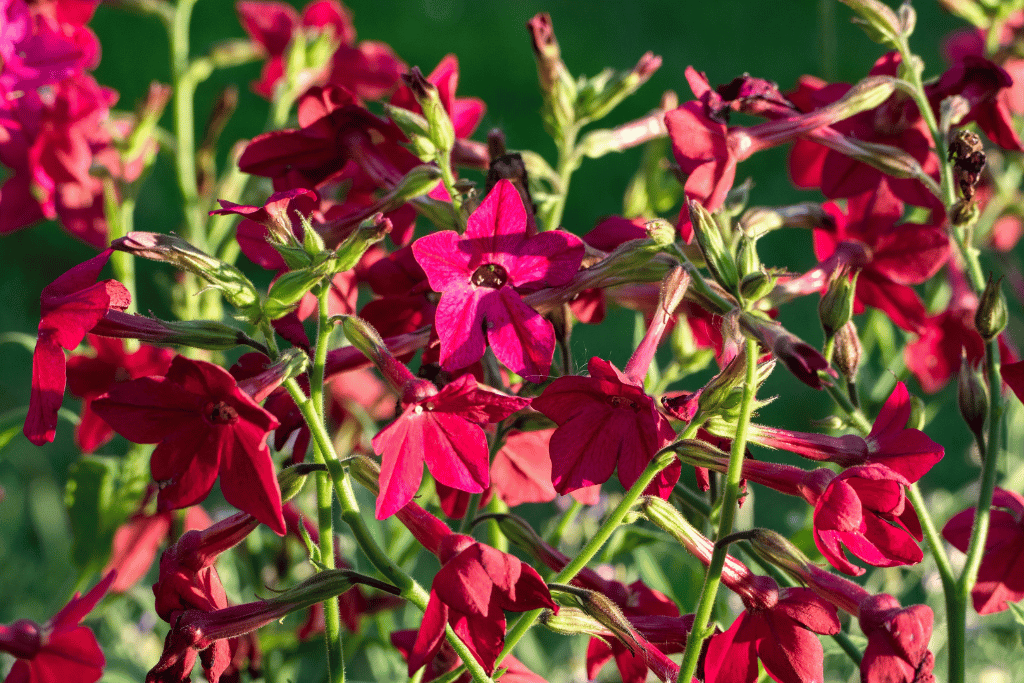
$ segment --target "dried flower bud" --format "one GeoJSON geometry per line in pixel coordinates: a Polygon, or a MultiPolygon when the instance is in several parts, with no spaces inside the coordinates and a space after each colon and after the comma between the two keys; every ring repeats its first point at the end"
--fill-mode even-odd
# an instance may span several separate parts
{"type": "Polygon", "coordinates": [[[1008,320],[1008,314],[1006,302],[1001,290],[1002,276],[996,281],[991,274],[982,294],[976,311],[974,320],[976,329],[985,341],[991,341],[1005,328],[1008,320]]]}
{"type": "Polygon", "coordinates": [[[961,199],[956,201],[949,211],[949,216],[951,224],[955,227],[961,227],[971,225],[977,222],[980,215],[980,209],[975,201],[966,199],[961,199]]]}
{"type": "Polygon", "coordinates": [[[981,139],[977,134],[961,128],[950,142],[947,156],[948,160],[954,162],[952,167],[954,179],[961,194],[965,200],[972,200],[986,162],[986,157],[981,139]]]}
{"type": "Polygon", "coordinates": [[[976,369],[971,366],[967,359],[966,354],[962,354],[961,365],[958,377],[958,406],[963,419],[979,442],[983,441],[984,427],[988,412],[989,400],[987,388],[976,369]]]}
{"type": "Polygon", "coordinates": [[[863,354],[863,350],[855,323],[851,320],[836,331],[833,355],[833,363],[848,382],[855,382],[863,354]]]}

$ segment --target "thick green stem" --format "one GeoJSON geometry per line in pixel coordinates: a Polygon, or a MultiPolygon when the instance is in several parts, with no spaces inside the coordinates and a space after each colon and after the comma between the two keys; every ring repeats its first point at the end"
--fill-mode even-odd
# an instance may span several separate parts
{"type": "Polygon", "coordinates": [[[567,126],[563,138],[558,144],[558,161],[557,168],[558,182],[557,195],[550,210],[547,214],[545,224],[541,226],[541,230],[553,230],[558,228],[563,216],[572,174],[579,168],[580,160],[580,155],[575,148],[579,130],[575,124],[567,126]]]}
{"type": "MultiPolygon", "coordinates": [[[[721,515],[716,541],[732,533],[740,492],[743,461],[747,443],[747,434],[754,403],[756,388],[758,347],[756,339],[748,339],[746,345],[746,375],[740,412],[721,501],[721,515]]],[[[708,627],[714,606],[728,549],[728,545],[716,543],[708,568],[696,611],[693,626],[687,641],[677,680],[683,683],[690,683],[696,670],[702,645],[710,634],[708,627]]]]}

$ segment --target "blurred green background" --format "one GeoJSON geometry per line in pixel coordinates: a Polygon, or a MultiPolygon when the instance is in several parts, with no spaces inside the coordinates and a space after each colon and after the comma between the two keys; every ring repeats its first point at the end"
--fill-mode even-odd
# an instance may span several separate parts
{"type": "MultiPolygon", "coordinates": [[[[745,72],[791,87],[802,73],[850,82],[862,77],[882,51],[850,22],[851,11],[833,0],[764,3],[758,0],[674,1],[503,2],[460,0],[411,0],[406,2],[350,1],[359,40],[387,41],[406,63],[428,73],[446,53],[456,53],[461,63],[460,95],[483,98],[488,112],[475,138],[482,140],[488,128],[502,128],[511,149],[533,149],[554,162],[554,147],[541,126],[535,68],[525,22],[538,11],[550,12],[565,63],[575,75],[592,75],[604,68],[628,69],[649,49],[665,59],[654,78],[599,125],[614,126],[656,108],[664,90],[674,90],[683,102],[691,97],[683,75],[688,64],[706,73],[713,84],[726,82],[745,72]]],[[[67,466],[77,458],[69,423],[61,422],[54,445],[35,449],[17,432],[0,453],[0,483],[7,495],[0,505],[0,584],[7,598],[0,603],[0,623],[23,617],[45,619],[65,601],[76,576],[68,561],[67,521],[61,506],[67,466]]],[[[36,334],[39,290],[66,270],[94,253],[49,222],[1,238],[0,331],[36,334]]],[[[157,21],[102,5],[91,25],[100,37],[104,56],[94,75],[100,83],[120,91],[119,108],[131,110],[154,80],[170,82],[166,37],[157,21]]],[[[578,235],[587,232],[604,216],[621,212],[623,190],[641,158],[639,149],[586,162],[574,177],[563,225],[578,235]]],[[[200,131],[219,91],[229,83],[240,86],[240,105],[222,137],[221,165],[231,142],[260,133],[267,118],[267,103],[247,90],[260,68],[256,64],[217,73],[198,89],[196,119],[200,131]]],[[[946,446],[947,456],[924,483],[955,490],[978,471],[968,458],[968,434],[959,421],[950,389],[931,400],[929,435],[946,446]]],[[[829,403],[781,370],[768,383],[764,394],[781,396],[758,417],[767,424],[812,431],[811,420],[828,416],[829,403]]],[[[139,201],[135,229],[169,233],[177,228],[181,215],[171,159],[162,153],[139,201]]],[[[776,205],[818,199],[817,194],[793,190],[785,170],[785,149],[775,149],[742,164],[737,177],[755,180],[750,204],[776,205]]],[[[623,366],[632,350],[633,313],[619,310],[597,329],[575,328],[572,350],[579,366],[597,354],[623,366]]],[[[244,36],[229,1],[201,0],[193,13],[193,55],[202,54],[220,39],[244,36]]],[[[929,0],[917,1],[918,23],[912,44],[926,62],[926,77],[944,70],[938,51],[940,38],[961,24],[929,0]]],[[[30,352],[10,343],[0,353],[0,415],[26,406],[29,394],[30,352]]],[[[785,231],[762,239],[762,261],[800,271],[814,263],[808,234],[785,231]]],[[[802,512],[774,494],[758,492],[754,506],[760,522],[790,535],[805,525],[802,512]]],[[[141,263],[138,310],[167,314],[166,292],[146,281],[166,281],[168,271],[141,263]]],[[[815,346],[822,342],[813,300],[785,308],[780,319],[815,346]]],[[[872,401],[883,401],[895,380],[874,357],[864,383],[872,401]]],[[[901,342],[898,333],[894,340],[880,339],[879,347],[889,359],[901,342]]],[[[701,375],[676,388],[696,389],[707,375],[701,375]]],[[[676,567],[661,567],[669,577],[676,567]]]]}

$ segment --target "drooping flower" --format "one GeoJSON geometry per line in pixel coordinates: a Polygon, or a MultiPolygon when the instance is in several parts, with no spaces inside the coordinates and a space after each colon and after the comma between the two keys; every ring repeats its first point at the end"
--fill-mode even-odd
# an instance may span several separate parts
{"type": "Polygon", "coordinates": [[[934,655],[928,648],[934,617],[931,608],[925,605],[913,605],[904,609],[892,595],[880,594],[865,599],[859,606],[859,623],[868,640],[861,663],[861,679],[863,683],[936,683],[933,673],[934,655]]]}
{"type": "Polygon", "coordinates": [[[519,195],[512,183],[502,179],[469,218],[466,233],[460,236],[456,231],[441,231],[421,238],[412,245],[415,257],[425,272],[431,287],[442,294],[434,317],[441,343],[440,361],[443,368],[450,371],[466,367],[482,357],[488,342],[498,359],[513,371],[531,381],[540,381],[548,375],[555,343],[553,326],[522,300],[522,294],[542,288],[566,284],[578,270],[584,253],[583,243],[576,237],[560,230],[527,236],[526,213],[519,195]]]}
{"type": "Polygon", "coordinates": [[[79,624],[105,595],[117,574],[112,570],[84,596],[77,594],[51,619],[42,626],[24,618],[9,625],[0,625],[0,651],[7,652],[17,658],[4,683],[49,683],[56,680],[65,683],[93,683],[101,678],[106,660],[91,629],[79,624]]]}
{"type": "MultiPolygon", "coordinates": [[[[1005,611],[1009,602],[1017,602],[1024,598],[1024,497],[1014,492],[996,488],[993,497],[988,533],[976,582],[971,592],[974,609],[981,615],[1005,611]]],[[[959,513],[948,521],[942,531],[943,537],[960,551],[966,553],[969,546],[977,508],[970,508],[959,513]]]]}
{"type": "Polygon", "coordinates": [[[505,624],[504,610],[520,612],[546,607],[557,612],[559,607],[551,598],[548,588],[536,570],[512,556],[480,543],[465,535],[452,534],[441,541],[438,556],[443,565],[433,579],[429,599],[415,643],[409,657],[409,676],[434,659],[444,641],[445,625],[449,623],[489,675],[493,672],[497,656],[504,644],[505,624]]]}
{"type": "Polygon", "coordinates": [[[785,430],[752,424],[749,437],[752,442],[768,447],[790,451],[816,461],[830,461],[845,467],[875,463],[884,465],[915,483],[943,457],[945,449],[918,429],[906,428],[911,409],[909,393],[902,381],[898,383],[880,411],[867,438],[852,434],[837,437],[785,430]]]}
{"type": "Polygon", "coordinates": [[[117,280],[95,281],[112,253],[108,249],[66,272],[44,288],[41,294],[41,317],[33,360],[32,385],[29,408],[24,427],[25,436],[37,446],[54,440],[58,412],[63,398],[66,380],[66,360],[63,349],[74,350],[108,310],[124,311],[130,303],[129,291],[117,280]]]}
{"type": "Polygon", "coordinates": [[[155,481],[164,483],[157,499],[162,510],[186,507],[205,499],[219,473],[222,492],[229,503],[250,514],[282,536],[285,532],[280,490],[266,441],[268,434],[279,426],[278,420],[239,388],[234,378],[225,370],[213,364],[176,356],[165,377],[144,377],[113,386],[107,393],[93,401],[93,409],[118,433],[134,443],[159,443],[151,458],[151,470],[155,481]]]}

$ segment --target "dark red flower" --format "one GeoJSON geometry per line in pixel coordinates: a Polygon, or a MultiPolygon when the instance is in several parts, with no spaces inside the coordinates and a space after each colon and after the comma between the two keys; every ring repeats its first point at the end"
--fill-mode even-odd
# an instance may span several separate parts
{"type": "Polygon", "coordinates": [[[447,486],[472,493],[482,492],[489,482],[489,455],[486,437],[480,425],[500,421],[527,405],[527,400],[507,395],[478,383],[473,376],[466,374],[439,390],[425,380],[413,381],[403,392],[404,411],[401,416],[373,439],[374,450],[382,456],[380,486],[376,507],[376,518],[383,519],[390,516],[408,503],[419,487],[424,462],[436,480],[447,486]]]}
{"type": "Polygon", "coordinates": [[[936,81],[927,86],[926,92],[934,110],[939,112],[943,99],[958,94],[967,100],[970,109],[959,125],[974,122],[989,139],[1004,149],[1019,151],[1024,150],[1014,125],[1009,104],[1014,80],[1006,70],[989,60],[977,55],[965,55],[936,81]]]}
{"type": "MultiPolygon", "coordinates": [[[[972,590],[972,599],[975,610],[980,614],[990,614],[1006,610],[1009,602],[1017,602],[1024,598],[1024,497],[1017,493],[996,488],[993,497],[988,534],[976,583],[972,590]]],[[[948,521],[942,531],[943,537],[959,550],[966,553],[969,545],[976,513],[975,507],[958,513],[948,521]]]]}
{"type": "MultiPolygon", "coordinates": [[[[433,659],[428,663],[422,679],[424,683],[428,683],[433,680],[453,671],[461,665],[462,661],[455,653],[450,644],[445,641],[433,659]]],[[[509,655],[502,660],[501,667],[505,672],[500,679],[508,683],[546,683],[544,679],[530,670],[513,656],[509,655]]],[[[389,639],[393,646],[408,660],[415,642],[417,632],[413,630],[393,631],[389,639]]],[[[472,677],[469,672],[465,672],[451,683],[471,683],[472,677]]]]}
{"type": "Polygon", "coordinates": [[[229,503],[249,513],[282,536],[285,532],[280,491],[266,441],[268,434],[279,426],[278,420],[239,389],[235,380],[227,371],[213,364],[176,356],[165,377],[144,377],[113,386],[107,394],[94,400],[93,409],[118,433],[134,443],[159,443],[151,458],[151,471],[156,482],[164,482],[157,499],[162,510],[187,507],[203,500],[220,474],[222,492],[229,503]]]}
{"type": "Polygon", "coordinates": [[[542,288],[566,284],[579,269],[584,250],[582,242],[570,233],[554,231],[528,236],[526,230],[526,213],[519,194],[511,182],[501,179],[468,220],[468,226],[464,235],[448,230],[426,236],[413,243],[413,251],[432,288],[442,294],[434,317],[441,343],[441,366],[450,371],[465,368],[481,358],[488,342],[498,359],[513,371],[531,381],[541,381],[548,376],[555,343],[553,325],[522,301],[522,294],[542,288]]]}
{"type": "Polygon", "coordinates": [[[880,594],[865,599],[859,606],[859,623],[868,640],[860,666],[862,683],[936,683],[933,673],[934,655],[928,648],[934,617],[932,609],[925,605],[918,605],[902,608],[897,600],[890,595],[880,594]]]}
{"type": "MultiPolygon", "coordinates": [[[[459,79],[459,65],[457,57],[448,53],[425,80],[437,87],[441,102],[452,122],[457,140],[463,140],[471,136],[483,117],[486,107],[482,100],[475,98],[458,98],[455,94],[459,79]]],[[[401,107],[422,114],[422,109],[407,86],[403,86],[396,91],[391,100],[392,105],[401,107]]]]}
{"type": "Polygon", "coordinates": [[[445,624],[449,624],[468,647],[488,674],[493,673],[496,658],[503,646],[506,625],[504,610],[520,612],[546,607],[558,612],[558,605],[552,601],[548,587],[534,569],[512,556],[480,543],[465,535],[452,534],[441,541],[438,556],[443,565],[433,580],[428,603],[415,643],[409,657],[409,675],[431,662],[440,650],[445,635],[445,624]]]}
{"type": "Polygon", "coordinates": [[[910,395],[903,383],[899,381],[879,413],[867,438],[852,434],[839,437],[790,431],[757,425],[751,425],[749,440],[760,445],[794,452],[816,461],[830,461],[845,467],[874,463],[885,465],[915,483],[943,457],[945,449],[919,430],[905,428],[911,412],[910,395]]]}
{"type": "Polygon", "coordinates": [[[211,211],[211,215],[225,215],[236,214],[244,217],[237,227],[236,236],[241,250],[251,261],[269,270],[281,271],[287,267],[280,253],[268,243],[272,236],[276,242],[286,244],[291,236],[301,243],[304,233],[300,216],[311,218],[318,207],[318,196],[313,190],[299,188],[277,192],[271,195],[262,207],[235,204],[225,200],[218,200],[222,208],[211,211]]]}
{"type": "Polygon", "coordinates": [[[746,608],[726,632],[711,637],[704,665],[706,680],[752,683],[758,679],[758,659],[772,679],[780,683],[800,683],[823,680],[823,648],[815,634],[834,635],[841,630],[835,607],[819,597],[809,588],[780,588],[771,577],[754,576],[742,596],[746,608]]]}
{"type": "Polygon", "coordinates": [[[41,294],[41,317],[33,360],[32,387],[29,408],[24,427],[25,436],[37,446],[54,440],[58,412],[62,401],[66,380],[66,360],[63,349],[74,350],[108,310],[124,311],[130,303],[129,291],[117,280],[95,281],[112,253],[108,248],[96,256],[66,272],[44,288],[41,294]]]}
{"type": "Polygon", "coordinates": [[[54,681],[65,683],[93,683],[102,677],[105,658],[91,629],[79,624],[105,595],[117,574],[112,570],[85,595],[80,597],[78,593],[51,619],[42,625],[23,619],[8,626],[0,624],[0,650],[13,655],[17,658],[5,681],[9,683],[50,683],[54,681]]]}

